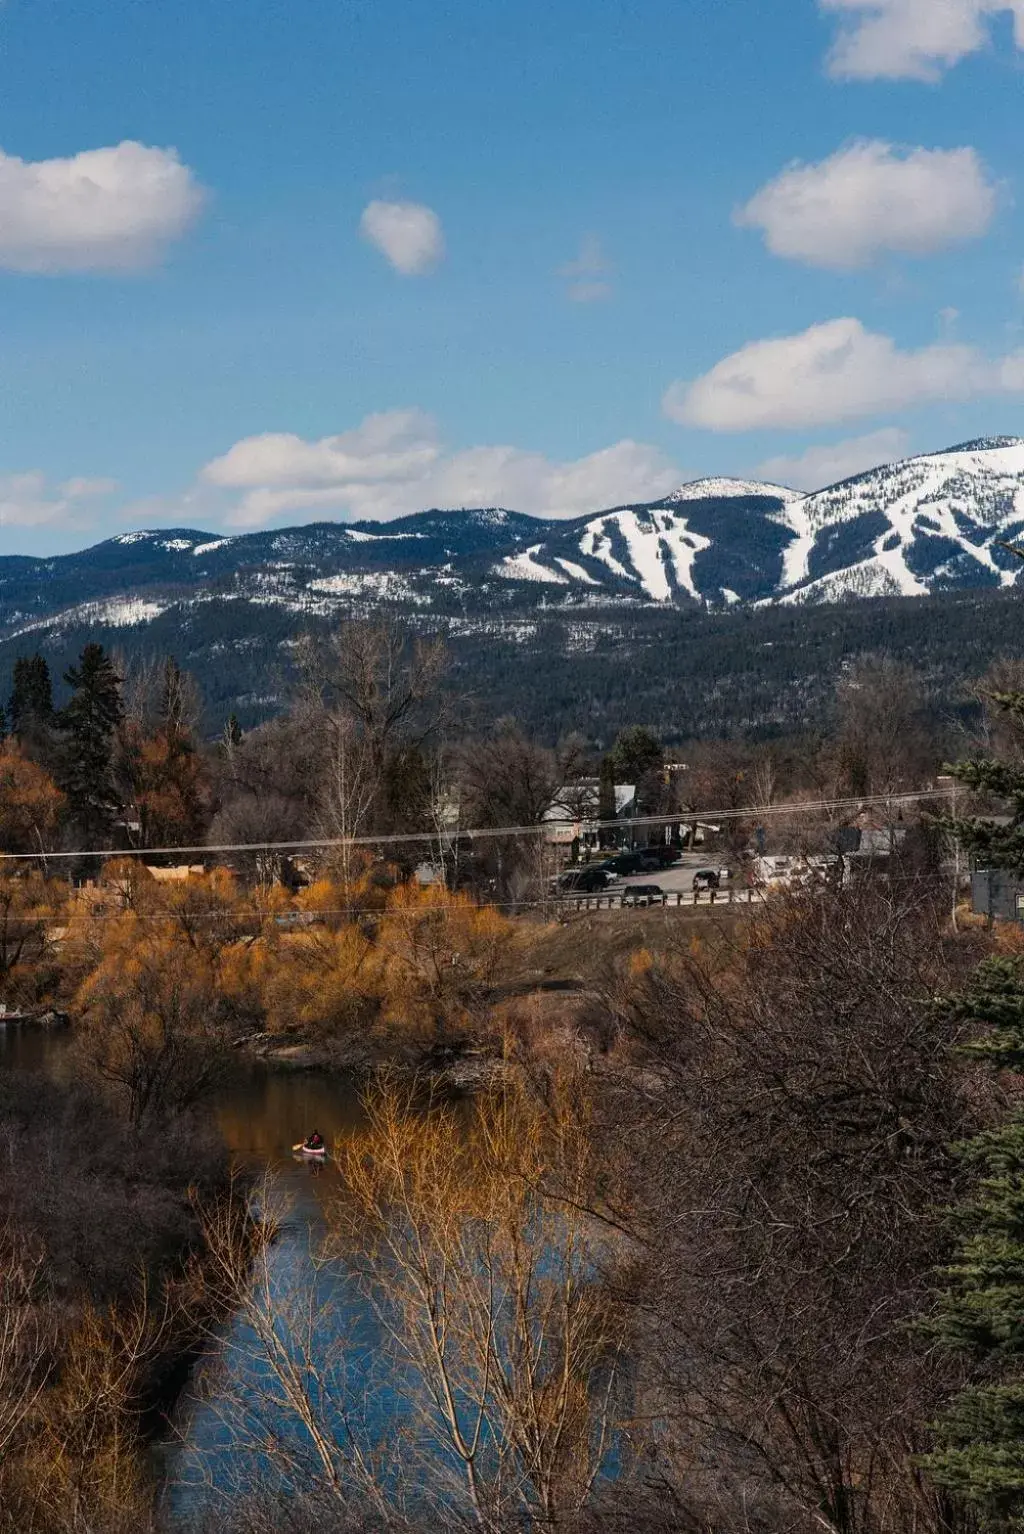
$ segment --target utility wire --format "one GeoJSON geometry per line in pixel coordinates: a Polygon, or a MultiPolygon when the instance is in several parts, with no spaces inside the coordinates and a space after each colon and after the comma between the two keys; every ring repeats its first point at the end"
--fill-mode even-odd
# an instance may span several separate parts
{"type": "Polygon", "coordinates": [[[928,801],[952,799],[953,789],[936,789],[898,795],[824,799],[797,803],[677,812],[670,815],[597,820],[573,815],[566,805],[566,819],[551,819],[526,825],[465,829],[448,827],[428,832],[393,833],[345,838],[321,838],[225,844],[115,849],[89,849],[72,851],[0,853],[0,862],[53,860],[178,857],[267,852],[293,852],[360,847],[454,844],[458,842],[542,836],[576,822],[590,832],[646,828],[778,816],[797,816],[820,812],[858,811],[876,807],[895,808],[928,801]]]}

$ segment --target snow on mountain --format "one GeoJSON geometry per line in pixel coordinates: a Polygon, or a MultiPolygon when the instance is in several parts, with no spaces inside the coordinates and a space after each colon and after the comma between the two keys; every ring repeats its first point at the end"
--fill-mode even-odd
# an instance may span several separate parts
{"type": "Polygon", "coordinates": [[[92,625],[113,628],[132,628],[150,623],[167,609],[167,604],[134,597],[125,597],[104,602],[84,603],[66,612],[54,614],[13,627],[5,634],[4,638],[17,638],[31,633],[73,625],[80,626],[92,625]]]}
{"type": "Polygon", "coordinates": [[[582,552],[604,560],[616,571],[638,581],[644,592],[654,601],[667,602],[679,589],[699,600],[700,596],[693,578],[694,558],[699,551],[710,547],[710,540],[691,531],[686,519],[671,511],[652,509],[648,511],[626,510],[614,513],[591,524],[580,543],[582,552]],[[616,533],[625,545],[630,566],[626,571],[609,551],[616,541],[616,533]]]}
{"type": "Polygon", "coordinates": [[[387,523],[322,523],[222,537],[190,528],[130,532],[77,554],[41,559],[0,557],[0,642],[28,634],[133,627],[159,622],[162,632],[193,621],[238,632],[267,627],[269,607],[297,619],[386,610],[414,621],[519,622],[534,608],[576,614],[636,605],[724,610],[738,606],[833,602],[862,597],[920,597],[946,589],[1024,585],[1024,567],[1002,543],[1024,542],[1024,439],[990,438],[880,467],[810,495],[747,480],[722,478],[695,480],[654,503],[621,506],[572,519],[543,519],[497,508],[461,511],[428,510],[387,523]]]}
{"type": "Polygon", "coordinates": [[[1024,532],[1024,439],[994,437],[878,468],[787,505],[786,518],[795,539],[786,551],[781,600],[834,601],[842,596],[921,595],[955,587],[1010,586],[1017,580],[1021,563],[999,544],[1024,532]]]}
{"type": "Polygon", "coordinates": [[[603,589],[610,598],[630,596],[658,604],[695,602],[715,608],[772,593],[781,581],[783,548],[791,539],[786,509],[801,498],[793,490],[732,479],[707,479],[684,485],[657,503],[614,508],[595,516],[547,524],[545,539],[498,561],[492,572],[505,579],[564,585],[603,589]]]}
{"type": "Polygon", "coordinates": [[[849,597],[924,596],[932,591],[962,587],[1015,585],[1021,563],[1000,544],[1024,535],[1024,439],[987,438],[878,468],[808,496],[771,484],[723,478],[699,480],[682,486],[658,503],[620,508],[568,523],[549,523],[547,538],[500,560],[493,572],[506,579],[543,584],[598,587],[611,598],[629,593],[655,604],[696,602],[713,609],[744,602],[835,602],[849,597]]]}
{"type": "Polygon", "coordinates": [[[545,583],[567,586],[571,583],[565,570],[557,570],[538,561],[537,557],[543,546],[538,543],[514,555],[506,556],[495,568],[495,573],[508,579],[545,583]]]}
{"type": "Polygon", "coordinates": [[[746,481],[728,478],[707,477],[684,484],[665,498],[669,504],[697,500],[718,499],[732,497],[766,497],[784,502],[797,501],[803,498],[801,492],[767,483],[746,481]]]}

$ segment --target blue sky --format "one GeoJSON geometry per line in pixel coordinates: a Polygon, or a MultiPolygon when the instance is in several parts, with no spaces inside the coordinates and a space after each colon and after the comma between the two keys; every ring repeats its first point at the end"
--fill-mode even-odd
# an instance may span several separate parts
{"type": "Polygon", "coordinates": [[[426,505],[500,503],[566,515],[656,494],[699,474],[771,475],[810,487],[888,457],[1024,427],[1024,259],[1020,175],[1024,0],[784,0],[545,0],[255,0],[65,3],[7,0],[0,15],[0,552],[44,552],[83,545],[131,526],[179,525],[230,531],[330,517],[391,516],[426,505]]]}

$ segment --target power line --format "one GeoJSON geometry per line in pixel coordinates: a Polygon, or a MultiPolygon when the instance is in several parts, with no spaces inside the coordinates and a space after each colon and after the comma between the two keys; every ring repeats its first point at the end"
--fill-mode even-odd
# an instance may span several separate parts
{"type": "Polygon", "coordinates": [[[419,845],[452,845],[458,842],[546,836],[560,827],[578,824],[589,833],[611,830],[619,831],[752,818],[764,818],[805,815],[810,813],[856,811],[879,807],[890,809],[930,801],[952,799],[952,789],[931,789],[907,794],[825,799],[772,805],[679,811],[665,816],[625,817],[613,820],[595,820],[582,816],[546,820],[525,825],[466,829],[453,827],[427,832],[393,833],[345,838],[318,838],[284,841],[162,847],[158,848],[88,849],[75,851],[0,853],[0,862],[66,860],[93,858],[105,859],[174,857],[269,852],[296,852],[347,848],[419,845]]]}

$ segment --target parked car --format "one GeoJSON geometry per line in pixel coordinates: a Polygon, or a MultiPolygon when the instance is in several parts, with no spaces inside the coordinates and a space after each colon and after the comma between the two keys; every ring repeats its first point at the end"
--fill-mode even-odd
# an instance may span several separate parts
{"type": "Polygon", "coordinates": [[[662,902],[664,893],[661,886],[654,884],[633,885],[624,890],[622,896],[622,902],[624,906],[629,905],[648,906],[662,902]]]}
{"type": "Polygon", "coordinates": [[[641,871],[641,854],[637,852],[622,852],[608,859],[600,866],[613,875],[622,876],[632,875],[641,871]]]}
{"type": "Polygon", "coordinates": [[[707,868],[696,871],[693,876],[692,885],[693,892],[710,891],[717,891],[720,886],[720,870],[707,868]]]}
{"type": "Polygon", "coordinates": [[[568,870],[559,875],[557,881],[557,889],[563,893],[592,893],[604,890],[607,886],[610,877],[606,869],[598,866],[581,868],[568,870]]]}

